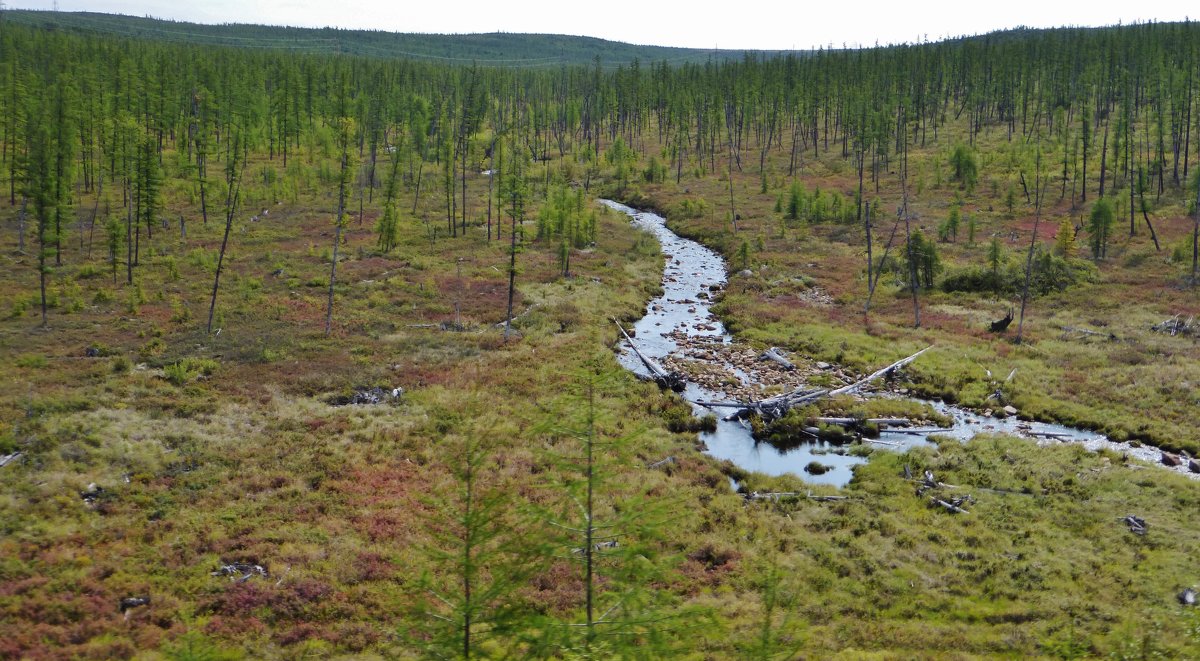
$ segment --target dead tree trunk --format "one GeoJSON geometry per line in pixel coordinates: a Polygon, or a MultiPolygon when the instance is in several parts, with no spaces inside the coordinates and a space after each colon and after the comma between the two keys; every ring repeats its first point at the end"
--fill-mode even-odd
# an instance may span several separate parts
{"type": "Polygon", "coordinates": [[[768,421],[780,418],[793,408],[817,401],[823,398],[852,393],[874,381],[909,364],[931,347],[927,347],[916,353],[895,362],[849,385],[834,390],[820,389],[799,389],[762,400],[747,403],[729,402],[696,402],[700,405],[715,408],[734,408],[738,410],[729,418],[740,419],[756,414],[768,421]]]}
{"type": "Polygon", "coordinates": [[[680,374],[676,372],[670,372],[660,366],[651,359],[643,354],[636,346],[632,338],[614,318],[614,322],[632,349],[650,373],[650,379],[654,381],[661,387],[677,392],[683,391],[686,386],[686,379],[680,374]]]}
{"type": "Polygon", "coordinates": [[[787,359],[779,348],[772,347],[767,350],[758,356],[757,361],[769,360],[779,365],[784,369],[790,371],[795,369],[795,365],[787,359]]]}

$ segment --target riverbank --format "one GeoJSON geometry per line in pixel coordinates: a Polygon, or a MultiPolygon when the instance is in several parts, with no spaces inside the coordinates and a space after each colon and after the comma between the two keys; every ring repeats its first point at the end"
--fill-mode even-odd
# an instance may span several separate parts
{"type": "MultiPolygon", "coordinates": [[[[853,381],[842,367],[819,361],[803,360],[789,370],[772,361],[763,362],[761,352],[735,340],[709,306],[721,298],[727,279],[725,260],[706,247],[672,232],[663,216],[602,199],[601,204],[629,216],[634,226],[655,236],[666,258],[662,277],[663,293],[648,304],[647,313],[634,324],[634,337],[641,355],[625,352],[621,362],[636,373],[645,374],[643,354],[688,379],[685,395],[691,402],[735,401],[750,402],[812,384],[835,388],[853,381]]],[[[936,413],[910,421],[926,428],[932,420],[941,426],[915,432],[902,428],[883,428],[876,443],[899,450],[914,447],[937,435],[968,441],[977,434],[1008,434],[1042,443],[1078,443],[1093,451],[1104,450],[1193,476],[1186,462],[1164,466],[1157,451],[1138,444],[1116,441],[1091,431],[1017,418],[1017,409],[1003,403],[1005,383],[997,383],[994,405],[998,416],[991,410],[973,411],[941,402],[910,401],[915,411],[930,405],[936,413]]],[[[812,438],[764,444],[744,421],[720,420],[716,429],[700,435],[710,454],[744,469],[774,475],[789,473],[809,480],[842,486],[849,482],[853,466],[863,463],[868,452],[847,452],[840,444],[833,446],[804,431],[812,438]]],[[[899,403],[913,385],[906,380],[890,389],[890,401],[899,403]]],[[[711,414],[706,407],[696,406],[697,414],[711,414]]],[[[874,406],[858,400],[864,409],[874,406]]],[[[839,413],[847,404],[838,401],[839,413]]]]}

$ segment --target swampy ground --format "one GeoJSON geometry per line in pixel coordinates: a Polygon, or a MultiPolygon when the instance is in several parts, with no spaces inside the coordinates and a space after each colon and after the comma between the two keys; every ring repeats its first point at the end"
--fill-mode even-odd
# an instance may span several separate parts
{"type": "MultiPolygon", "coordinates": [[[[222,224],[199,222],[188,189],[168,188],[166,216],[188,215],[187,239],[174,226],[149,238],[133,286],[112,277],[106,251],[80,233],[67,236],[65,265],[53,273],[48,325],[39,324],[32,255],[16,253],[16,208],[0,204],[3,222],[1,446],[9,461],[0,470],[0,655],[7,658],[409,658],[456,650],[456,617],[471,610],[478,655],[488,657],[775,658],[1186,657],[1200,655],[1200,618],[1176,596],[1200,580],[1194,561],[1200,483],[1119,456],[1000,437],[941,442],[901,454],[876,450],[843,490],[808,485],[799,477],[744,474],[699,452],[695,433],[670,431],[690,407],[619,368],[613,319],[635,320],[658,288],[663,261],[653,241],[592,201],[601,195],[662,210],[674,229],[723,252],[734,273],[715,311],[749,347],[784,347],[799,361],[828,361],[860,375],[932,343],[936,347],[902,375],[911,391],[983,408],[998,379],[1017,369],[1003,396],[1023,414],[1100,429],[1116,437],[1194,451],[1200,354],[1195,338],[1153,334],[1149,326],[1175,314],[1197,312],[1198,294],[1182,285],[1182,267],[1138,237],[1120,237],[1090,281],[1032,301],[1021,344],[986,331],[1013,303],[1011,294],[921,292],[922,326],[914,329],[909,295],[889,272],[866,318],[862,229],[854,223],[791,221],[773,207],[790,189],[783,160],[764,181],[752,168],[732,172],[738,227],[727,221],[728,174],[686,170],[680,180],[621,182],[608,167],[592,178],[577,217],[596,220],[595,245],[570,250],[569,274],[563,276],[559,241],[536,239],[536,213],[579,179],[582,166],[569,156],[531,166],[537,182],[516,278],[515,332],[507,341],[495,325],[506,316],[510,219],[503,215],[503,239],[488,241],[482,219],[488,179],[471,178],[472,220],[464,236],[447,238],[436,194],[403,218],[399,246],[386,254],[377,248],[373,208],[347,222],[330,335],[323,333],[334,202],[315,174],[330,157],[293,155],[293,193],[250,184],[244,213],[235,220],[217,311],[218,335],[204,330],[222,224]],[[586,573],[581,561],[588,446],[593,448],[593,515],[615,546],[596,556],[593,585],[597,628],[586,636],[586,573]],[[748,490],[844,496],[844,500],[749,501],[729,488],[731,474],[748,490]],[[336,406],[337,397],[375,386],[404,394],[375,405],[336,406]],[[266,572],[235,581],[218,570],[234,562],[262,566],[266,572]],[[904,469],[954,486],[918,494],[904,469]],[[968,495],[967,514],[953,514],[929,500],[968,495]],[[1093,329],[1119,338],[1064,335],[1063,326],[1093,329]],[[1147,521],[1145,534],[1130,532],[1129,514],[1147,521]],[[466,575],[477,589],[468,604],[460,590],[466,575]],[[145,596],[148,604],[121,609],[121,599],[145,596]]],[[[960,206],[976,223],[976,238],[937,244],[948,269],[980,263],[992,234],[1001,238],[1006,269],[1018,260],[1033,220],[1027,207],[1004,211],[1005,169],[985,162],[980,183],[960,206]]],[[[959,192],[945,174],[945,141],[913,152],[913,208],[930,233],[959,192]]],[[[809,191],[852,193],[857,178],[835,153],[805,160],[797,178],[809,191]]],[[[1169,246],[1184,240],[1188,224],[1181,201],[1161,208],[1160,239],[1169,246]]],[[[1046,242],[1062,218],[1077,215],[1066,201],[1045,211],[1046,242]]],[[[899,190],[889,177],[878,195],[893,207],[899,190]]],[[[891,229],[892,214],[877,223],[877,246],[891,229]]]]}

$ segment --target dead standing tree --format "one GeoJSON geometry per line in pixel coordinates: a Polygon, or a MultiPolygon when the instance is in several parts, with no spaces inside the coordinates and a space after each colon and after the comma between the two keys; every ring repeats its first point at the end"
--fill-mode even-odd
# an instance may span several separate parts
{"type": "Polygon", "coordinates": [[[325,326],[324,332],[326,336],[331,335],[332,315],[336,277],[336,269],[344,223],[346,193],[350,182],[352,153],[350,148],[355,129],[355,123],[353,119],[348,117],[344,117],[339,120],[338,140],[340,149],[340,167],[338,205],[335,220],[335,232],[331,263],[325,326]]]}
{"type": "Polygon", "coordinates": [[[226,168],[227,195],[225,205],[225,227],[214,280],[206,329],[207,333],[212,333],[216,299],[219,287],[219,282],[232,224],[240,199],[240,188],[246,160],[248,148],[240,133],[234,133],[232,137],[232,145],[226,168]]]}
{"type": "Polygon", "coordinates": [[[1035,220],[1027,256],[1021,300],[1020,314],[1017,334],[1014,341],[1019,344],[1022,340],[1023,334],[1023,326],[1034,265],[1034,256],[1037,243],[1044,187],[1042,175],[1041,161],[1042,155],[1038,148],[1035,165],[1035,220]]]}

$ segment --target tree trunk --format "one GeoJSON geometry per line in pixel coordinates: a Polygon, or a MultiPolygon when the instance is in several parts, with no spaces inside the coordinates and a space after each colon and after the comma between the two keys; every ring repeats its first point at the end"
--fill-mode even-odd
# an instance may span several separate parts
{"type": "Polygon", "coordinates": [[[512,317],[515,287],[515,277],[516,273],[515,262],[517,251],[517,219],[515,214],[514,214],[510,231],[510,258],[506,316],[505,327],[503,337],[506,342],[510,338],[512,317]]]}

